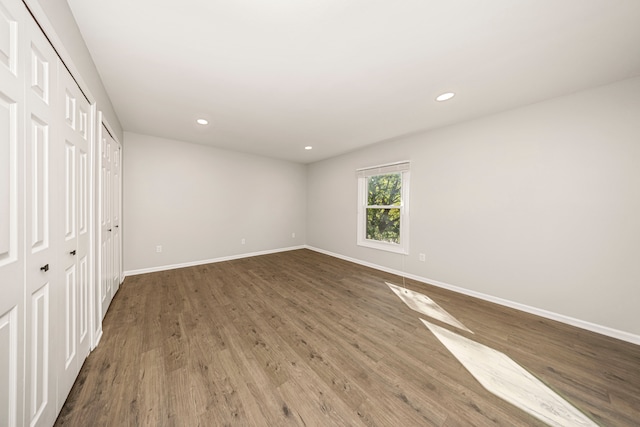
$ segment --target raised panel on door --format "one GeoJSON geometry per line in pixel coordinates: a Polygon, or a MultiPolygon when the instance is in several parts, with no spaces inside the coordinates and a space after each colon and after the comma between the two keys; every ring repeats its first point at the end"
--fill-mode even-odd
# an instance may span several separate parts
{"type": "Polygon", "coordinates": [[[58,142],[54,128],[55,119],[53,102],[55,95],[57,57],[49,43],[35,23],[30,18],[26,25],[27,41],[26,92],[25,106],[26,114],[25,209],[26,265],[25,274],[26,300],[25,315],[26,319],[25,356],[25,418],[31,426],[48,425],[55,421],[56,411],[55,381],[51,380],[54,356],[59,341],[53,337],[55,313],[58,306],[54,301],[61,286],[62,269],[58,259],[60,247],[57,224],[59,199],[57,189],[63,183],[58,179],[60,160],[57,153],[58,142]]]}
{"type": "MultiPolygon", "coordinates": [[[[75,370],[77,350],[77,340],[76,336],[77,326],[77,317],[76,304],[77,294],[76,296],[77,282],[76,265],[74,264],[65,270],[64,279],[64,303],[65,307],[64,314],[64,347],[63,370],[75,370]]],[[[76,375],[72,375],[68,378],[59,378],[59,383],[73,383],[76,375]]],[[[59,394],[66,395],[66,391],[57,390],[59,394]]]]}
{"type": "MultiPolygon", "coordinates": [[[[63,142],[60,146],[63,162],[63,193],[62,226],[64,230],[61,264],[64,269],[64,290],[60,307],[59,325],[63,325],[62,334],[64,349],[58,360],[58,368],[57,394],[62,397],[68,394],[90,349],[89,334],[88,264],[89,260],[89,198],[88,189],[89,185],[88,162],[89,139],[88,126],[89,104],[73,79],[61,62],[59,68],[59,116],[61,125],[60,137],[63,142]]],[[[58,404],[62,405],[65,399],[61,398],[58,404]]]]}
{"type": "Polygon", "coordinates": [[[20,240],[22,223],[20,214],[22,181],[19,166],[22,160],[24,142],[22,133],[24,108],[23,95],[23,67],[18,67],[18,40],[20,25],[14,16],[20,12],[9,7],[12,3],[5,5],[5,0],[1,0],[0,5],[0,61],[0,266],[2,274],[9,271],[18,270],[15,266],[22,260],[20,240]]]}
{"type": "Polygon", "coordinates": [[[31,411],[30,416],[34,426],[39,422],[43,425],[47,425],[51,418],[45,422],[44,418],[53,404],[48,382],[52,381],[49,360],[50,356],[49,335],[51,318],[49,313],[50,305],[49,296],[50,284],[46,283],[31,295],[30,308],[30,337],[31,341],[30,345],[31,355],[29,370],[30,374],[29,395],[28,407],[31,411]]]}
{"type": "MultiPolygon", "coordinates": [[[[0,3],[0,67],[10,73],[15,77],[22,78],[22,53],[19,48],[19,32],[21,32],[22,21],[24,18],[24,11],[17,2],[9,0],[2,0],[0,3]]],[[[22,79],[19,87],[22,89],[22,79]]]]}
{"type": "Polygon", "coordinates": [[[24,71],[26,60],[26,51],[21,43],[24,38],[24,27],[22,23],[26,12],[19,2],[10,0],[0,0],[0,426],[20,426],[24,424],[23,400],[24,392],[24,309],[25,305],[24,284],[24,214],[23,209],[24,185],[22,165],[24,161],[24,71]]]}
{"type": "Polygon", "coordinates": [[[0,359],[0,425],[5,426],[16,426],[22,424],[21,418],[21,390],[19,376],[21,371],[22,361],[20,330],[19,309],[20,305],[16,304],[14,307],[0,315],[0,359]]]}

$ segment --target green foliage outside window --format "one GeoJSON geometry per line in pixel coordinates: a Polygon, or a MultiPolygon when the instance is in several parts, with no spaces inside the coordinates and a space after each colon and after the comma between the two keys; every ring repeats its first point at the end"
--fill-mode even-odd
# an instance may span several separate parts
{"type": "Polygon", "coordinates": [[[368,194],[367,201],[367,212],[366,235],[367,239],[394,243],[399,244],[400,238],[400,210],[402,190],[402,173],[389,174],[372,176],[367,179],[368,194]]]}

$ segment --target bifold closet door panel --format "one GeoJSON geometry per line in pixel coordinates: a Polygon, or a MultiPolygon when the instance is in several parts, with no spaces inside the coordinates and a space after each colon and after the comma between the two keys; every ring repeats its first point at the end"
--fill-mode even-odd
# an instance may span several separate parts
{"type": "Polygon", "coordinates": [[[24,40],[25,29],[23,25],[25,10],[19,2],[10,0],[0,0],[0,296],[0,426],[20,426],[25,424],[23,416],[24,374],[24,270],[25,260],[23,206],[24,186],[23,171],[20,166],[24,163],[24,95],[26,52],[21,41],[24,40]]]}
{"type": "Polygon", "coordinates": [[[121,257],[121,210],[121,158],[122,148],[113,140],[112,147],[113,151],[112,156],[112,173],[113,177],[112,184],[112,240],[113,260],[111,272],[112,291],[114,296],[120,285],[120,279],[122,274],[121,257]]]}
{"type": "MultiPolygon", "coordinates": [[[[60,325],[63,347],[57,362],[58,388],[57,392],[59,396],[66,396],[70,390],[90,349],[90,324],[89,273],[90,269],[89,232],[89,139],[90,105],[63,64],[59,62],[58,85],[59,93],[57,110],[60,127],[58,149],[62,158],[63,178],[61,198],[63,202],[61,228],[63,232],[61,258],[61,263],[64,273],[63,288],[60,293],[59,313],[55,324],[60,325]]],[[[60,408],[65,400],[57,402],[60,408]]]]}
{"type": "Polygon", "coordinates": [[[99,182],[100,190],[99,198],[100,200],[100,205],[99,209],[100,213],[100,253],[99,258],[100,266],[99,270],[100,282],[100,300],[102,319],[105,316],[114,294],[115,290],[113,284],[113,230],[114,226],[113,221],[113,185],[112,162],[115,142],[102,123],[99,124],[100,160],[99,182]]]}
{"type": "Polygon", "coordinates": [[[54,362],[62,344],[56,322],[65,270],[60,261],[60,252],[62,248],[62,236],[60,223],[62,172],[60,150],[61,142],[57,133],[55,107],[57,92],[57,55],[36,24],[28,18],[26,28],[27,38],[26,95],[25,205],[26,277],[26,298],[25,417],[30,426],[51,425],[56,419],[56,382],[54,362]]]}

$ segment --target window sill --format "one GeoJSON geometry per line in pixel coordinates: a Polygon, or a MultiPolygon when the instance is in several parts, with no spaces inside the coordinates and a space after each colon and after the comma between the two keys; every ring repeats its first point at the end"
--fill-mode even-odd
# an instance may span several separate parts
{"type": "Polygon", "coordinates": [[[395,253],[403,254],[408,255],[409,253],[408,249],[403,247],[400,245],[392,243],[388,243],[379,241],[367,240],[362,240],[357,242],[357,245],[360,246],[380,250],[395,253]]]}

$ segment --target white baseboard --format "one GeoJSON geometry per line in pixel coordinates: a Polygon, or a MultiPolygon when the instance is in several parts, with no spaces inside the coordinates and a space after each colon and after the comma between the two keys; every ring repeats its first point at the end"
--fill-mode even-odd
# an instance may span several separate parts
{"type": "Polygon", "coordinates": [[[640,336],[627,332],[592,323],[560,314],[537,308],[500,298],[466,289],[435,280],[411,274],[335,253],[321,249],[306,245],[305,248],[330,256],[389,273],[415,280],[459,293],[477,298],[511,308],[570,325],[593,332],[635,344],[640,345],[640,336]]]}
{"type": "Polygon", "coordinates": [[[233,260],[276,253],[301,249],[305,249],[305,246],[295,246],[293,247],[281,248],[256,252],[239,254],[211,259],[175,264],[159,266],[141,269],[125,271],[124,273],[124,277],[142,274],[164,271],[188,267],[233,260]]]}

